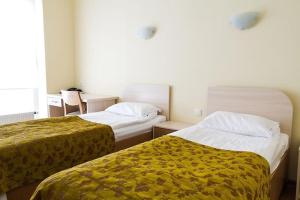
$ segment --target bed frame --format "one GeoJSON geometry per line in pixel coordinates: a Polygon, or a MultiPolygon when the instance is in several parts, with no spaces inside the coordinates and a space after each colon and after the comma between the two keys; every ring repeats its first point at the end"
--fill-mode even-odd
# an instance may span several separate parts
{"type": "MultiPolygon", "coordinates": [[[[158,107],[163,111],[159,114],[166,116],[168,121],[170,117],[170,85],[148,84],[134,84],[127,87],[124,91],[120,99],[123,102],[127,101],[136,102],[149,103],[158,107]]],[[[153,139],[153,134],[151,130],[150,132],[142,133],[132,137],[116,142],[116,147],[115,151],[117,151],[148,141],[153,139]]],[[[33,183],[13,190],[6,193],[7,197],[7,200],[29,200],[39,183],[33,183]]],[[[2,200],[1,197],[0,195],[0,200],[2,200]]]]}
{"type": "MultiPolygon", "coordinates": [[[[207,115],[216,111],[228,111],[235,112],[258,115],[261,116],[266,117],[275,121],[280,122],[281,132],[287,134],[291,138],[293,114],[293,107],[291,102],[287,95],[285,95],[282,91],[274,89],[264,88],[240,87],[210,87],[208,90],[208,96],[207,115]]],[[[286,180],[288,159],[288,151],[286,151],[282,158],[280,163],[276,170],[272,173],[270,182],[271,188],[270,194],[271,200],[278,200],[280,196],[283,187],[286,180]]]]}

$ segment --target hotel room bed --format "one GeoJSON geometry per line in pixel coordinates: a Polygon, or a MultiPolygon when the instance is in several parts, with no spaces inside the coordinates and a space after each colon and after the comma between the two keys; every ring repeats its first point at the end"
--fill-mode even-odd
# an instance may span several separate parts
{"type": "Polygon", "coordinates": [[[0,193],[4,193],[18,187],[38,181],[40,181],[52,174],[59,171],[102,156],[110,153],[114,151],[115,143],[113,131],[110,126],[93,123],[83,120],[75,116],[70,117],[54,118],[37,120],[0,126],[0,193]]]}
{"type": "MultiPolygon", "coordinates": [[[[67,117],[46,119],[14,124],[1,127],[3,131],[0,135],[4,137],[0,141],[0,161],[7,160],[5,156],[12,148],[15,153],[11,157],[12,162],[0,164],[0,199],[5,197],[9,200],[15,200],[29,199],[37,184],[39,182],[53,173],[72,167],[76,165],[105,155],[117,150],[123,149],[152,139],[152,126],[157,123],[164,121],[169,117],[169,86],[165,85],[156,85],[141,84],[128,87],[125,91],[122,100],[128,102],[144,102],[159,107],[161,115],[149,117],[128,116],[117,113],[106,111],[95,113],[91,113],[77,117],[67,117]],[[11,147],[4,144],[11,141],[11,147]],[[72,147],[73,151],[63,151],[72,147]],[[7,127],[15,128],[10,130],[4,130],[7,127]],[[24,146],[29,149],[28,151],[22,150],[24,146]],[[21,164],[25,160],[27,165],[21,164]],[[32,136],[30,142],[28,135],[32,136]],[[26,152],[32,153],[31,157],[26,152]],[[28,163],[27,160],[34,160],[28,163]],[[31,127],[35,127],[33,131],[31,127]],[[6,134],[12,134],[11,136],[6,134]]],[[[118,106],[125,103],[117,104],[118,106]]]]}
{"type": "Polygon", "coordinates": [[[249,136],[238,136],[231,132],[206,129],[195,126],[157,139],[83,164],[56,174],[48,178],[40,184],[31,200],[72,199],[72,200],[81,199],[192,199],[264,199],[278,200],[285,180],[286,172],[288,146],[291,132],[293,111],[291,103],[287,96],[277,90],[258,88],[245,88],[218,87],[209,89],[208,108],[208,114],[219,110],[251,114],[266,117],[280,123],[281,132],[286,134],[278,134],[266,139],[261,137],[249,138],[249,136]]]}
{"type": "Polygon", "coordinates": [[[213,148],[192,142],[173,136],[165,136],[151,141],[101,158],[58,173],[48,178],[40,184],[31,200],[47,200],[112,199],[175,199],[221,199],[231,200],[253,199],[260,200],[268,199],[269,193],[269,181],[270,177],[269,166],[266,160],[256,154],[248,152],[243,152],[227,151],[213,148]]]}
{"type": "Polygon", "coordinates": [[[112,127],[114,133],[115,139],[115,151],[121,150],[149,140],[153,139],[152,129],[153,125],[166,121],[167,117],[163,115],[158,115],[153,118],[147,119],[142,119],[125,115],[121,115],[105,111],[101,111],[103,112],[99,112],[82,115],[80,117],[87,121],[98,123],[106,124],[112,127]]]}
{"type": "Polygon", "coordinates": [[[148,119],[144,119],[123,115],[116,114],[111,112],[103,111],[104,112],[99,112],[82,115],[79,117],[87,121],[93,122],[95,123],[106,124],[112,127],[115,137],[116,142],[118,142],[138,135],[142,133],[147,133],[152,131],[152,126],[161,122],[166,121],[166,116],[160,115],[158,115],[153,118],[148,119]]]}

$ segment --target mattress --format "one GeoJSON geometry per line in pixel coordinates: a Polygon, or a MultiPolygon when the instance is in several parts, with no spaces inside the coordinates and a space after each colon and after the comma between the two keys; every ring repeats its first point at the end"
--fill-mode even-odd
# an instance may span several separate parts
{"type": "Polygon", "coordinates": [[[280,162],[282,157],[288,148],[289,146],[289,137],[285,134],[279,134],[274,136],[270,138],[256,137],[241,135],[234,133],[226,132],[213,129],[202,128],[196,125],[182,130],[169,134],[175,136],[197,143],[209,146],[220,149],[238,151],[246,151],[255,153],[265,158],[268,162],[270,166],[270,172],[273,173],[278,166],[280,162]]]}
{"type": "Polygon", "coordinates": [[[111,126],[114,132],[115,136],[116,142],[132,137],[137,136],[137,135],[151,131],[153,126],[154,125],[161,122],[166,121],[166,117],[161,115],[159,115],[153,118],[147,118],[135,117],[123,115],[121,115],[106,111],[91,113],[90,113],[83,115],[79,115],[82,119],[96,123],[106,124],[107,125],[111,126]]]}

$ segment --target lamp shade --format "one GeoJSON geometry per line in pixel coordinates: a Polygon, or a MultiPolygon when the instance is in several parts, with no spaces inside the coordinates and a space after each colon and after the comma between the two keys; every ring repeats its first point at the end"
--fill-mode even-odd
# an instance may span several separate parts
{"type": "Polygon", "coordinates": [[[137,33],[137,36],[142,39],[146,40],[151,38],[155,35],[156,31],[156,28],[154,27],[143,27],[139,29],[137,33]]]}
{"type": "Polygon", "coordinates": [[[239,14],[238,14],[231,17],[230,20],[231,24],[235,27],[240,30],[243,30],[248,29],[254,26],[257,22],[259,17],[259,13],[257,12],[247,12],[239,14]]]}

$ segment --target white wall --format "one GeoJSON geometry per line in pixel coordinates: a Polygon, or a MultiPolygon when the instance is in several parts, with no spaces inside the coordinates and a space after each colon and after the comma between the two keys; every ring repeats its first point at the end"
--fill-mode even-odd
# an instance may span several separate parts
{"type": "Polygon", "coordinates": [[[75,47],[76,81],[78,85],[88,92],[119,95],[126,85],[137,82],[170,84],[173,88],[172,95],[172,120],[195,122],[200,119],[193,115],[193,108],[205,108],[206,102],[206,94],[208,86],[220,85],[272,87],[282,89],[291,97],[295,107],[294,134],[292,138],[290,174],[291,179],[296,179],[297,151],[300,140],[300,124],[298,123],[300,110],[300,48],[300,11],[300,1],[294,0],[231,0],[225,1],[211,0],[81,0],[76,0],[75,11],[75,47]],[[247,31],[238,31],[229,24],[229,17],[234,14],[249,10],[262,11],[264,15],[260,23],[255,27],[247,31]],[[145,41],[136,37],[135,33],[138,28],[148,25],[154,25],[158,27],[158,32],[152,40],[145,41]]]}
{"type": "Polygon", "coordinates": [[[74,86],[75,82],[74,54],[74,35],[73,0],[43,0],[44,16],[45,38],[46,60],[47,86],[48,92],[52,93],[57,92],[64,88],[74,86]]]}

